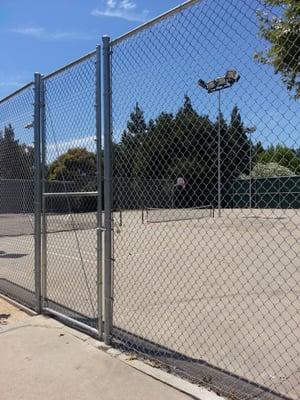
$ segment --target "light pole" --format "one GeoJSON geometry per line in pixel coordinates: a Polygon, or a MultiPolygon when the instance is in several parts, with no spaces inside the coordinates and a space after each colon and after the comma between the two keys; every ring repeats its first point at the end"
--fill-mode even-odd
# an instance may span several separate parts
{"type": "Polygon", "coordinates": [[[217,152],[218,174],[218,216],[221,217],[221,90],[229,88],[235,83],[239,81],[240,75],[234,70],[228,70],[224,76],[215,79],[207,82],[201,79],[198,81],[198,85],[202,88],[206,90],[208,94],[218,92],[218,148],[217,152]]]}
{"type": "Polygon", "coordinates": [[[250,128],[246,128],[244,132],[249,134],[249,147],[250,147],[249,151],[250,155],[249,162],[249,208],[251,212],[252,206],[252,178],[251,174],[252,170],[252,143],[251,134],[255,132],[256,131],[256,127],[252,127],[250,128]]]}

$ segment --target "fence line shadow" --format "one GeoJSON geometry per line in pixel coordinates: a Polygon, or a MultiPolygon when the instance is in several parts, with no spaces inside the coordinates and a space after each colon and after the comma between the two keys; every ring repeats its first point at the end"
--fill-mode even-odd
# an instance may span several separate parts
{"type": "Polygon", "coordinates": [[[234,399],[285,400],[293,400],[292,398],[270,389],[238,375],[218,367],[202,359],[196,359],[170,349],[128,332],[113,326],[113,344],[121,349],[135,353],[143,358],[152,360],[161,363],[161,367],[197,385],[200,381],[202,385],[211,389],[218,394],[234,399]]]}

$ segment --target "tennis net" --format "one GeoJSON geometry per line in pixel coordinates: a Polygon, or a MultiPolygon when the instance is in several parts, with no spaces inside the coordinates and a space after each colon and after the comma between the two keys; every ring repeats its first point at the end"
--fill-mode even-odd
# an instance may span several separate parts
{"type": "Polygon", "coordinates": [[[211,204],[193,208],[168,209],[156,208],[147,208],[142,211],[142,222],[153,223],[168,222],[190,220],[195,220],[205,218],[210,218],[214,217],[214,208],[211,204]]]}

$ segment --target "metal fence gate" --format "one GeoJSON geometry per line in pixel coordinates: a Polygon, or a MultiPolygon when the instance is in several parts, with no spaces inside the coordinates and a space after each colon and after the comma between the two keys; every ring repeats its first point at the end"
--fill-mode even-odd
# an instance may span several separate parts
{"type": "Polygon", "coordinates": [[[43,78],[43,90],[44,106],[42,114],[43,126],[43,138],[41,151],[43,163],[42,224],[43,238],[42,249],[42,298],[44,310],[61,317],[96,334],[101,335],[102,327],[101,256],[101,221],[102,211],[101,188],[100,81],[100,48],[83,58],[43,78]]]}
{"type": "MultiPolygon", "coordinates": [[[[272,21],[280,21],[281,15],[265,1],[217,0],[191,0],[115,40],[103,37],[102,47],[46,76],[35,74],[34,81],[0,101],[0,291],[41,312],[49,313],[112,344],[152,360],[155,365],[234,398],[272,400],[300,398],[299,362],[299,272],[300,236],[299,181],[300,171],[299,102],[292,98],[284,80],[258,59],[266,44],[258,34],[262,16],[272,16],[272,21]]],[[[291,49],[294,44],[287,40],[286,49],[291,49]]]]}

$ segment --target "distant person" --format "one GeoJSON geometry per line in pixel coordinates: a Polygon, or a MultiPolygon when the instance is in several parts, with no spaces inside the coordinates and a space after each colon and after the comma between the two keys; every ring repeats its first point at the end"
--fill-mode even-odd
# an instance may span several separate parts
{"type": "Polygon", "coordinates": [[[184,178],[182,177],[178,177],[174,189],[174,204],[175,208],[184,208],[186,204],[186,182],[184,178]]]}

